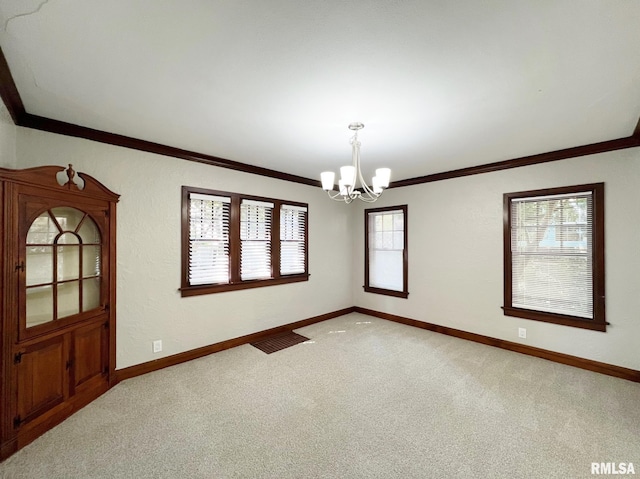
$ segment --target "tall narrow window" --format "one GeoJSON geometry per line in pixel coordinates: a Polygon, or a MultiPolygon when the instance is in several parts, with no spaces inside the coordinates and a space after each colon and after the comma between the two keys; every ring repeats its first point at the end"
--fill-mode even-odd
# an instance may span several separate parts
{"type": "Polygon", "coordinates": [[[182,263],[181,296],[189,296],[273,285],[308,280],[307,204],[183,186],[182,191],[182,263]]]}
{"type": "Polygon", "coordinates": [[[189,193],[189,200],[189,284],[194,285],[228,283],[230,279],[229,223],[231,198],[227,197],[195,193],[189,193]]]}
{"type": "Polygon", "coordinates": [[[273,208],[273,203],[243,199],[241,203],[240,215],[241,265],[241,280],[263,279],[272,277],[271,262],[271,215],[273,208]]]}
{"type": "Polygon", "coordinates": [[[307,207],[283,204],[280,211],[280,274],[285,275],[304,273],[306,269],[307,256],[306,255],[307,229],[306,225],[307,207]]]}
{"type": "Polygon", "coordinates": [[[505,314],[520,317],[604,331],[606,327],[604,312],[604,185],[596,184],[509,194],[505,194],[505,314]]]}
{"type": "Polygon", "coordinates": [[[400,206],[365,210],[365,291],[370,292],[406,298],[408,297],[408,283],[407,260],[408,256],[407,241],[407,205],[400,206]]]}

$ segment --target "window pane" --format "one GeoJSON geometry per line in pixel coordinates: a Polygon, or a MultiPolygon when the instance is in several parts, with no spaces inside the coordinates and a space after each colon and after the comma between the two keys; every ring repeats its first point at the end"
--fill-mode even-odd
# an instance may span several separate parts
{"type": "Polygon", "coordinates": [[[375,288],[404,292],[404,271],[406,267],[404,259],[404,252],[405,234],[404,230],[405,218],[404,210],[367,211],[368,219],[368,229],[367,227],[369,245],[367,286],[375,288]]]}
{"type": "Polygon", "coordinates": [[[305,273],[306,268],[306,253],[305,249],[306,227],[306,208],[296,206],[282,205],[280,212],[280,275],[305,273]]]}
{"type": "Polygon", "coordinates": [[[90,246],[83,246],[82,248],[83,264],[82,268],[83,272],[82,276],[86,278],[94,276],[99,276],[101,272],[101,250],[100,246],[88,245],[90,246]]]}
{"type": "Polygon", "coordinates": [[[230,278],[229,263],[229,233],[230,199],[225,197],[192,194],[190,198],[189,262],[188,277],[190,285],[195,285],[228,283],[230,278]]]}
{"type": "Polygon", "coordinates": [[[240,241],[241,239],[241,264],[240,275],[242,280],[263,279],[272,277],[271,264],[271,221],[272,207],[265,205],[243,200],[241,206],[240,241]]]}
{"type": "Polygon", "coordinates": [[[81,226],[78,232],[83,244],[100,244],[101,238],[99,230],[96,224],[91,218],[87,216],[81,226]]]}
{"type": "Polygon", "coordinates": [[[401,213],[397,213],[393,215],[393,229],[396,230],[403,230],[404,228],[404,215],[401,213]]]}
{"type": "Polygon", "coordinates": [[[57,318],[59,319],[76,314],[80,313],[79,288],[79,281],[73,281],[71,282],[58,284],[57,289],[58,292],[57,297],[57,306],[58,304],[57,318]]]}
{"type": "Polygon", "coordinates": [[[518,308],[554,313],[590,319],[594,317],[592,272],[593,268],[593,209],[591,192],[534,198],[516,199],[511,200],[511,270],[512,292],[511,305],[518,308]]]}
{"type": "Polygon", "coordinates": [[[57,244],[78,244],[80,243],[79,239],[74,233],[66,232],[59,236],[57,240],[57,244]]]}
{"type": "Polygon", "coordinates": [[[26,251],[26,286],[41,284],[52,283],[53,279],[53,247],[49,246],[27,246],[26,251]]]}
{"type": "Polygon", "coordinates": [[[195,285],[225,283],[229,283],[229,260],[228,243],[221,241],[194,241],[190,242],[189,257],[190,262],[189,277],[190,284],[195,285]]]}
{"type": "Polygon", "coordinates": [[[100,307],[100,286],[101,278],[92,278],[83,280],[83,307],[83,311],[88,311],[100,307]]]}
{"type": "Polygon", "coordinates": [[[80,223],[85,214],[81,211],[77,209],[70,207],[58,207],[50,209],[51,211],[61,227],[62,231],[75,231],[80,223]]]}
{"type": "Polygon", "coordinates": [[[37,218],[34,221],[30,227],[27,236],[27,244],[51,244],[54,242],[55,238],[60,232],[58,228],[48,212],[44,212],[37,218]]]}
{"type": "Polygon", "coordinates": [[[54,320],[53,319],[53,287],[50,285],[46,286],[29,288],[26,289],[26,327],[31,327],[54,320]]]}
{"type": "Polygon", "coordinates": [[[538,310],[587,318],[591,318],[593,314],[591,273],[589,260],[585,255],[574,256],[518,255],[513,257],[513,285],[512,302],[514,307],[538,310]]]}
{"type": "Polygon", "coordinates": [[[58,281],[61,281],[73,279],[78,279],[80,274],[79,265],[80,245],[69,245],[65,246],[57,246],[57,277],[58,281]]]}
{"type": "Polygon", "coordinates": [[[271,277],[270,247],[270,243],[265,241],[243,241],[241,247],[241,280],[261,279],[271,277]]]}
{"type": "Polygon", "coordinates": [[[370,278],[369,285],[374,287],[399,291],[403,291],[403,254],[399,251],[377,251],[370,256],[369,269],[370,278]]]}

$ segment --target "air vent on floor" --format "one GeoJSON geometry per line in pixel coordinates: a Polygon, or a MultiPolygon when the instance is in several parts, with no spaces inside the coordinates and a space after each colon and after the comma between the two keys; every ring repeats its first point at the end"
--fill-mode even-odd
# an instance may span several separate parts
{"type": "Polygon", "coordinates": [[[308,340],[308,338],[291,331],[278,334],[249,344],[268,354],[290,347],[308,340]]]}

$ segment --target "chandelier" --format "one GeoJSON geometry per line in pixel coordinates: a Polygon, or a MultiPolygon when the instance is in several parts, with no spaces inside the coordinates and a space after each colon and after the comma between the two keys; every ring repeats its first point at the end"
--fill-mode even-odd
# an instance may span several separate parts
{"type": "Polygon", "coordinates": [[[376,169],[375,175],[372,179],[372,185],[370,188],[365,182],[361,171],[360,160],[360,148],[361,144],[358,138],[358,131],[365,126],[361,123],[358,122],[349,124],[349,129],[355,132],[354,136],[350,140],[352,147],[352,165],[348,166],[342,166],[340,169],[340,178],[337,192],[333,191],[334,185],[335,175],[333,171],[321,172],[322,189],[327,192],[330,198],[337,201],[343,201],[348,204],[357,199],[371,203],[376,201],[382,193],[383,189],[388,187],[390,179],[391,170],[388,168],[380,168],[376,169]],[[356,187],[359,181],[360,187],[356,187]]]}

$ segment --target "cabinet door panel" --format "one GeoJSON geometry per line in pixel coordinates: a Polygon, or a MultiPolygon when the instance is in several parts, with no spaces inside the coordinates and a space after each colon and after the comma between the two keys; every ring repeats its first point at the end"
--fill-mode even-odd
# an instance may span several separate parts
{"type": "Polygon", "coordinates": [[[107,355],[108,331],[104,326],[104,321],[102,321],[78,328],[73,335],[74,365],[74,387],[76,390],[86,384],[88,388],[92,384],[105,382],[107,379],[106,371],[108,367],[107,355]]]}
{"type": "Polygon", "coordinates": [[[20,418],[21,424],[28,421],[63,402],[67,396],[68,386],[68,372],[67,368],[68,354],[63,335],[50,340],[34,345],[19,353],[19,361],[16,366],[17,380],[17,414],[20,418]]]}

